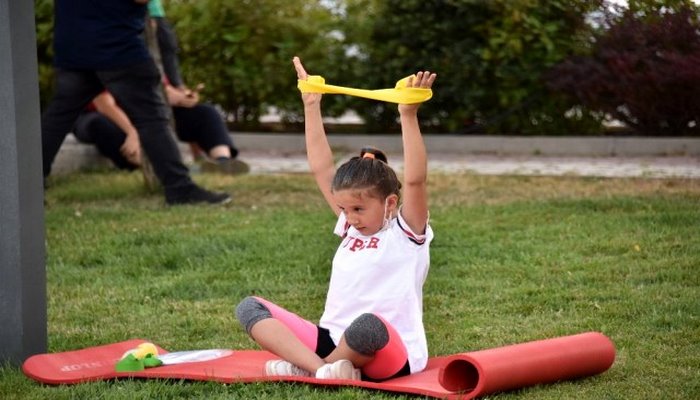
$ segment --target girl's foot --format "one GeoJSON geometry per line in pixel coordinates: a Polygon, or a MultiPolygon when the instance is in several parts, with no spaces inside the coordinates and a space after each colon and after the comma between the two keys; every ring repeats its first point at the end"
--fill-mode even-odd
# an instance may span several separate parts
{"type": "Polygon", "coordinates": [[[313,375],[311,373],[287,361],[283,360],[268,360],[265,365],[265,376],[297,376],[310,377],[313,375]]]}
{"type": "Polygon", "coordinates": [[[361,374],[359,369],[355,368],[353,364],[348,360],[339,360],[333,363],[326,364],[316,371],[315,377],[319,379],[338,379],[357,380],[361,380],[361,374]]]}

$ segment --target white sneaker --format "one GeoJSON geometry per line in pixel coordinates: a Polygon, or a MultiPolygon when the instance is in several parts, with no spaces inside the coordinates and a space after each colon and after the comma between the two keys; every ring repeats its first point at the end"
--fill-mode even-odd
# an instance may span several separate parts
{"type": "Polygon", "coordinates": [[[265,365],[265,372],[266,376],[297,376],[310,377],[313,375],[311,373],[287,361],[283,360],[268,360],[265,365]]]}
{"type": "Polygon", "coordinates": [[[315,377],[319,379],[336,379],[357,380],[361,380],[361,373],[359,369],[354,368],[353,364],[348,360],[339,360],[333,363],[326,364],[316,371],[315,377]]]}

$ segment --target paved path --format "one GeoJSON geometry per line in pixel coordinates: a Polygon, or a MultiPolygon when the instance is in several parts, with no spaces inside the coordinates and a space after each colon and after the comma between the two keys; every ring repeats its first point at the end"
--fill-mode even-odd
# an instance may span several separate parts
{"type": "MultiPolygon", "coordinates": [[[[567,156],[543,155],[537,156],[515,155],[479,155],[471,154],[461,155],[441,150],[442,147],[429,149],[429,169],[434,172],[457,173],[464,172],[494,175],[502,174],[513,175],[558,175],[614,177],[683,178],[700,179],[700,157],[696,156],[588,156],[567,156]]],[[[276,173],[308,173],[308,167],[303,150],[303,137],[280,136],[272,143],[261,141],[260,136],[249,135],[247,146],[243,146],[240,157],[251,165],[251,172],[255,174],[276,173]],[[264,150],[269,148],[284,149],[272,151],[264,150]],[[293,139],[293,143],[284,143],[293,139]]],[[[65,173],[98,163],[109,165],[107,161],[97,155],[97,150],[92,146],[77,143],[70,135],[58,155],[53,167],[54,173],[65,173]]],[[[401,154],[390,150],[389,159],[392,166],[401,170],[401,154]]],[[[186,161],[191,162],[191,153],[185,144],[180,143],[183,155],[186,161]]],[[[353,142],[336,148],[354,149],[362,147],[353,142]]],[[[339,154],[341,160],[345,160],[355,154],[339,154]]]]}
{"type": "MultiPolygon", "coordinates": [[[[500,156],[472,155],[460,156],[448,154],[429,154],[429,170],[435,172],[456,173],[465,172],[492,175],[559,175],[605,177],[685,178],[700,179],[700,157],[570,157],[500,156]]],[[[267,153],[258,151],[241,153],[240,158],[249,163],[253,174],[280,173],[305,173],[309,171],[305,156],[297,153],[267,153]]],[[[390,165],[400,170],[402,166],[399,155],[389,154],[390,165]]],[[[342,160],[349,158],[348,154],[342,160]]]]}

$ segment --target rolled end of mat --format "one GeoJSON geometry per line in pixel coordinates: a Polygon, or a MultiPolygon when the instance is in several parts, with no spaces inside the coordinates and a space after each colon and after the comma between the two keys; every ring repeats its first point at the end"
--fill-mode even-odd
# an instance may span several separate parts
{"type": "Polygon", "coordinates": [[[615,357],[615,349],[611,340],[601,333],[589,332],[575,335],[536,341],[467,353],[458,354],[449,358],[439,373],[439,382],[446,390],[468,394],[470,398],[539,384],[543,384],[595,375],[604,372],[613,364],[615,357]]]}

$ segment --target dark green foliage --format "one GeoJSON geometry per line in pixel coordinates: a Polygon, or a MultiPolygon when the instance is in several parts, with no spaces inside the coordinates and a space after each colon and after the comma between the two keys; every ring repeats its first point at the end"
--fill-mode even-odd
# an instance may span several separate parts
{"type": "MultiPolygon", "coordinates": [[[[311,74],[323,75],[330,84],[371,89],[392,87],[397,80],[422,68],[438,72],[434,98],[421,108],[425,132],[570,135],[599,134],[603,131],[601,122],[609,115],[619,118],[646,134],[695,134],[698,128],[697,102],[693,98],[698,80],[697,6],[693,6],[683,28],[680,14],[667,13],[692,4],[689,0],[632,0],[626,17],[598,18],[603,24],[592,23],[610,6],[603,0],[380,0],[163,0],[168,19],[174,24],[180,39],[182,73],[190,87],[204,81],[203,99],[220,105],[236,130],[260,130],[258,118],[274,106],[281,114],[283,123],[279,129],[300,131],[302,110],[291,58],[299,54],[311,74]],[[621,61],[614,69],[601,69],[610,58],[621,61]],[[632,68],[629,80],[618,79],[624,71],[619,68],[632,68]],[[588,77],[598,79],[592,87],[582,87],[588,77]],[[571,60],[589,59],[586,69],[571,60]],[[664,53],[662,63],[655,54],[664,53]]],[[[366,120],[365,132],[398,131],[396,105],[342,96],[324,96],[324,115],[336,116],[351,108],[359,112],[366,120]]],[[[42,105],[51,95],[52,1],[35,0],[42,105]]]]}
{"type": "Polygon", "coordinates": [[[242,127],[254,127],[261,115],[265,113],[268,106],[275,106],[284,110],[299,109],[299,95],[296,89],[296,77],[291,62],[293,56],[298,55],[311,62],[320,71],[332,71],[332,57],[327,59],[328,49],[334,49],[334,40],[330,33],[334,17],[328,9],[321,6],[319,1],[302,1],[274,0],[258,1],[236,0],[199,0],[195,1],[166,1],[166,15],[174,25],[180,39],[183,75],[191,86],[200,81],[207,84],[204,94],[206,98],[222,106],[230,115],[232,120],[242,127]]]}
{"type": "MultiPolygon", "coordinates": [[[[378,2],[371,37],[363,50],[369,55],[364,75],[369,87],[390,87],[396,78],[424,68],[439,72],[435,98],[423,106],[423,114],[432,117],[426,124],[442,131],[534,134],[539,133],[569,133],[573,123],[563,115],[573,104],[550,98],[540,78],[543,72],[563,58],[578,45],[580,35],[586,32],[585,15],[600,6],[601,1],[482,1],[390,0],[378,2]]],[[[382,131],[391,126],[395,118],[395,110],[382,104],[365,103],[360,104],[363,114],[382,131]]]]}

